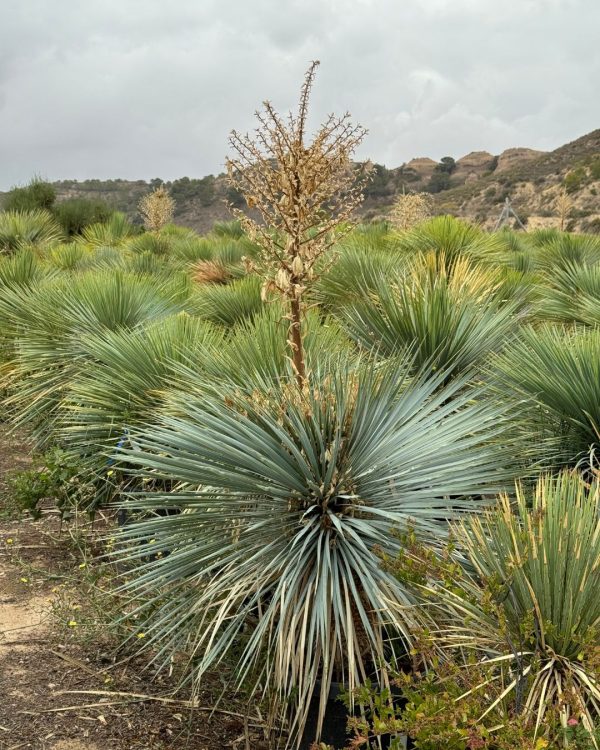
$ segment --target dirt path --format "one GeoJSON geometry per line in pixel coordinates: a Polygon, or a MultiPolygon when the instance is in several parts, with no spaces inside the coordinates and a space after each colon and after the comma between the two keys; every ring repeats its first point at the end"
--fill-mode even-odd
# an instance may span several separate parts
{"type": "MultiPolygon", "coordinates": [[[[249,730],[238,715],[240,709],[229,700],[219,705],[224,712],[211,715],[205,710],[191,710],[183,704],[150,700],[148,696],[167,696],[172,686],[167,677],[154,677],[144,668],[148,662],[142,657],[115,655],[114,648],[97,624],[86,632],[83,622],[95,616],[76,581],[82,557],[63,530],[61,535],[57,516],[50,514],[37,521],[12,518],[7,495],[6,472],[26,467],[30,461],[26,445],[3,436],[0,423],[0,750],[163,750],[174,748],[185,750],[264,750],[260,731],[249,730]],[[114,693],[134,694],[143,697],[119,696],[114,693]]],[[[224,686],[217,675],[198,698],[201,707],[213,707],[224,686]]]]}

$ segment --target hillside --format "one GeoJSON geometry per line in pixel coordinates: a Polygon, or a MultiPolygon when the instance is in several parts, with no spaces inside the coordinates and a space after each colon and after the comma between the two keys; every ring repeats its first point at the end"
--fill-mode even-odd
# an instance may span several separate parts
{"type": "Polygon", "coordinates": [[[469,218],[492,228],[500,213],[505,198],[509,197],[516,212],[531,228],[557,225],[557,198],[565,186],[572,204],[568,224],[572,230],[600,233],[600,128],[551,152],[545,153],[528,152],[517,154],[514,148],[500,155],[496,168],[472,180],[468,180],[436,195],[436,207],[439,211],[469,218]]]}
{"type": "MultiPolygon", "coordinates": [[[[496,222],[506,198],[510,197],[514,210],[529,227],[554,226],[558,224],[556,200],[565,185],[572,203],[566,226],[573,231],[600,233],[600,128],[551,152],[542,152],[524,148],[509,148],[497,156],[484,151],[472,152],[456,160],[446,157],[440,165],[432,159],[419,157],[391,170],[376,163],[371,182],[366,191],[361,213],[365,220],[384,218],[397,195],[403,191],[433,191],[436,212],[457,215],[491,228],[496,222]]],[[[227,204],[242,205],[240,196],[229,188],[224,175],[210,175],[200,179],[186,177],[166,183],[176,201],[176,222],[203,232],[209,231],[214,222],[231,218],[227,204]]],[[[134,217],[140,197],[162,181],[90,180],[85,181],[65,180],[54,183],[59,201],[74,197],[99,198],[134,217]]]]}

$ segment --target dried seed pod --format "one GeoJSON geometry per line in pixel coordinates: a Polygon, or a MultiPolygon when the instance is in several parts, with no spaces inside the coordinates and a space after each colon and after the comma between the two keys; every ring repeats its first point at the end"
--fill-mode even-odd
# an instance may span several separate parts
{"type": "Polygon", "coordinates": [[[299,255],[293,259],[291,268],[294,275],[298,277],[302,275],[304,270],[304,265],[302,260],[299,255]]]}

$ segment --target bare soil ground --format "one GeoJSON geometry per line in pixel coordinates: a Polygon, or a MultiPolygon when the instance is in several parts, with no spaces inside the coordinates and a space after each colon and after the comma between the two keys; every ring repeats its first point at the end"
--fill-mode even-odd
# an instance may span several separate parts
{"type": "Polygon", "coordinates": [[[13,516],[7,491],[6,473],[26,467],[30,462],[28,446],[6,435],[0,423],[0,749],[5,750],[163,750],[174,747],[183,750],[258,750],[265,747],[262,729],[246,722],[232,698],[219,702],[217,712],[211,712],[224,688],[219,675],[208,681],[193,709],[182,693],[172,696],[174,684],[168,676],[156,676],[147,670],[147,656],[116,653],[114,644],[96,627],[85,637],[86,595],[76,587],[82,556],[55,514],[47,513],[38,521],[13,516]]]}

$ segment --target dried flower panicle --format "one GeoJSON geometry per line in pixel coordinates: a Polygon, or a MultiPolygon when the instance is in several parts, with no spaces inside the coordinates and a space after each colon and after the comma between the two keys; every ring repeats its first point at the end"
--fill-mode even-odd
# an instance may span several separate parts
{"type": "Polygon", "coordinates": [[[164,186],[160,186],[150,193],[144,196],[139,202],[138,207],[144,221],[144,225],[148,231],[158,231],[167,224],[172,221],[175,207],[175,202],[168,191],[164,186]]]}
{"type": "Polygon", "coordinates": [[[402,193],[396,200],[391,210],[390,217],[390,221],[395,228],[402,231],[408,230],[430,218],[432,212],[433,200],[431,195],[427,193],[402,193]]]}
{"type": "Polygon", "coordinates": [[[567,193],[566,189],[563,189],[558,196],[555,203],[558,216],[560,222],[559,226],[560,232],[565,231],[566,222],[573,208],[573,202],[567,193]]]}
{"type": "Polygon", "coordinates": [[[256,113],[259,124],[253,137],[232,131],[229,142],[234,155],[226,161],[229,181],[244,197],[247,204],[261,219],[257,220],[237,209],[232,209],[250,237],[261,248],[258,257],[247,263],[251,269],[259,272],[265,278],[263,298],[274,292],[288,301],[290,313],[289,341],[295,370],[300,386],[306,378],[301,333],[302,299],[307,286],[315,279],[317,263],[338,239],[340,234],[351,230],[353,212],[363,199],[362,190],[367,173],[356,173],[351,157],[367,132],[361,125],[352,125],[348,112],[342,116],[329,115],[309,144],[306,139],[306,125],[310,93],[319,63],[315,60],[308,69],[301,91],[298,112],[282,118],[267,100],[262,111],[256,113]]]}

